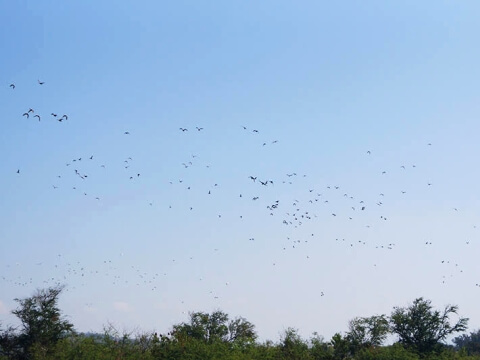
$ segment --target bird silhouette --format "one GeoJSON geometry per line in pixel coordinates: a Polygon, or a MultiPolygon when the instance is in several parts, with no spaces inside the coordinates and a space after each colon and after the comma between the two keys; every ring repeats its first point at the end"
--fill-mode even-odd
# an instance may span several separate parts
{"type": "Polygon", "coordinates": [[[27,116],[25,117],[29,118],[29,114],[27,113],[25,113],[21,116],[27,116]]]}
{"type": "Polygon", "coordinates": [[[40,121],[40,119],[41,119],[39,115],[38,114],[33,116],[38,118],[38,121],[40,121]]]}
{"type": "Polygon", "coordinates": [[[38,80],[39,85],[43,85],[45,82],[38,80]]]}
{"type": "Polygon", "coordinates": [[[11,83],[13,84],[10,84],[9,87],[12,87],[10,88],[15,89],[15,84],[11,83]]]}

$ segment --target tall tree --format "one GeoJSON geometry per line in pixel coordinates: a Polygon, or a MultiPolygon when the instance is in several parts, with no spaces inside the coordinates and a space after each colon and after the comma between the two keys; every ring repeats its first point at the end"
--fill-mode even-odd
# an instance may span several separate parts
{"type": "Polygon", "coordinates": [[[202,312],[194,312],[190,313],[190,318],[189,322],[180,324],[174,326],[172,333],[176,339],[188,338],[192,338],[203,341],[207,343],[222,342],[241,344],[253,343],[257,337],[253,324],[249,322],[245,319],[240,317],[229,321],[228,314],[221,311],[215,311],[210,314],[202,312]]]}
{"type": "Polygon", "coordinates": [[[464,334],[460,336],[454,338],[453,341],[457,349],[465,349],[468,355],[476,355],[480,354],[480,329],[469,334],[464,334]]]}
{"type": "Polygon", "coordinates": [[[347,340],[351,343],[355,350],[360,350],[361,348],[376,347],[381,346],[385,340],[389,332],[389,323],[387,317],[383,315],[367,317],[359,317],[352,319],[349,323],[349,331],[346,335],[347,340]]]}
{"type": "Polygon", "coordinates": [[[29,359],[33,357],[32,352],[47,354],[53,349],[57,342],[73,332],[73,325],[62,317],[58,304],[59,297],[65,287],[57,286],[46,289],[38,290],[33,296],[23,299],[14,299],[20,305],[11,313],[17,316],[21,323],[19,332],[11,329],[8,333],[2,333],[2,343],[0,346],[4,347],[3,343],[10,344],[11,358],[24,359],[29,359]]]}
{"type": "Polygon", "coordinates": [[[399,307],[395,307],[390,318],[392,332],[399,336],[399,342],[408,347],[412,348],[418,352],[423,354],[428,353],[434,350],[450,335],[456,333],[465,331],[467,328],[468,318],[459,318],[456,323],[450,324],[450,317],[453,315],[458,315],[458,307],[454,305],[448,305],[441,311],[437,310],[433,310],[430,300],[426,300],[421,297],[414,300],[412,304],[406,308],[399,307]]]}
{"type": "Polygon", "coordinates": [[[281,340],[280,347],[281,352],[285,359],[298,360],[307,360],[311,358],[308,345],[301,337],[298,333],[298,330],[291,328],[287,328],[284,333],[281,340]]]}

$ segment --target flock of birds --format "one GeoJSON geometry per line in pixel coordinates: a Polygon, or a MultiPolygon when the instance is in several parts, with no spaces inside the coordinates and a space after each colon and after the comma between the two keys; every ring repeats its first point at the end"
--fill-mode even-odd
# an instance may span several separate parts
{"type": "MultiPolygon", "coordinates": [[[[41,117],[39,114],[35,114],[35,110],[31,108],[30,107],[27,111],[22,114],[23,117],[30,118],[30,114],[31,115],[39,121],[41,121],[41,117]]],[[[68,115],[64,114],[60,117],[57,113],[51,112],[51,116],[59,122],[62,122],[68,120],[68,115]]],[[[16,86],[13,82],[8,86],[13,90],[15,90],[16,86]]],[[[43,81],[38,80],[38,84],[41,86],[45,84],[45,82],[43,81]]]]}
{"type": "MultiPolygon", "coordinates": [[[[389,201],[390,192],[380,191],[374,198],[364,199],[358,197],[342,184],[325,184],[319,187],[315,179],[309,182],[309,175],[291,171],[278,178],[268,177],[253,173],[246,173],[243,180],[244,188],[231,195],[232,208],[236,208],[233,201],[242,202],[239,212],[235,215],[240,222],[262,213],[266,222],[285,228],[285,237],[278,244],[282,251],[294,251],[318,240],[317,234],[312,230],[327,217],[332,221],[354,222],[363,233],[391,220],[390,210],[381,211],[389,201]],[[366,216],[373,208],[378,217],[366,216]],[[301,230],[307,228],[308,236],[301,230]],[[292,192],[288,187],[296,188],[292,192]],[[295,197],[288,198],[295,192],[295,197]]],[[[131,286],[144,287],[153,291],[160,291],[163,279],[173,274],[172,264],[183,264],[196,261],[193,253],[181,259],[172,259],[164,271],[148,272],[133,264],[126,265],[124,254],[122,253],[93,266],[83,265],[81,261],[69,261],[64,254],[58,254],[53,263],[39,262],[35,266],[47,268],[51,276],[41,282],[46,286],[62,283],[74,283],[67,290],[72,291],[79,287],[87,286],[90,281],[107,281],[114,286],[131,286]]],[[[85,154],[66,158],[53,180],[51,191],[73,191],[83,197],[102,202],[104,197],[97,186],[90,186],[99,178],[104,182],[109,170],[114,167],[115,175],[121,170],[125,182],[141,184],[144,174],[137,166],[134,155],[119,159],[104,159],[101,154],[85,154]]],[[[179,212],[187,216],[205,204],[193,203],[196,199],[188,193],[200,193],[212,199],[223,185],[220,181],[202,185],[191,180],[195,175],[189,174],[187,181],[183,178],[168,179],[165,184],[178,193],[183,191],[183,198],[192,203],[180,205],[179,212]]],[[[390,241],[372,243],[366,235],[355,239],[341,236],[330,239],[333,243],[347,248],[368,247],[380,251],[393,251],[398,245],[390,241]]],[[[7,264],[8,271],[0,278],[6,284],[23,287],[38,286],[38,278],[15,274],[15,270],[26,266],[19,263],[7,264]]],[[[444,284],[451,278],[461,275],[464,271],[460,263],[449,259],[439,259],[445,271],[439,280],[444,284]]],[[[208,170],[212,164],[201,161],[202,157],[196,154],[178,164],[179,171],[194,171],[200,167],[208,170]]],[[[168,211],[178,208],[175,203],[163,203],[153,198],[144,203],[150,207],[160,206],[168,211]]],[[[177,131],[181,134],[208,132],[207,128],[199,125],[193,128],[179,127],[177,131]]],[[[239,125],[239,131],[254,136],[262,135],[260,129],[239,125]]],[[[42,117],[31,107],[21,115],[27,119],[32,117],[41,121],[42,117]]],[[[406,173],[417,170],[417,164],[398,164],[397,168],[406,173]]],[[[69,115],[52,112],[51,117],[60,123],[69,120],[69,115]]],[[[218,288],[207,288],[207,295],[214,299],[222,298],[218,288]]],[[[258,140],[258,147],[281,143],[276,140],[258,140]]],[[[213,216],[217,221],[232,216],[230,210],[226,217],[219,209],[213,216]]],[[[425,179],[420,186],[427,190],[434,185],[431,181],[425,179]]],[[[378,176],[387,178],[390,172],[385,169],[378,169],[378,176]]],[[[249,235],[244,240],[254,244],[259,238],[249,235]]],[[[408,196],[408,190],[396,189],[398,196],[408,196]]],[[[364,154],[368,159],[375,156],[373,150],[366,150],[364,154]]],[[[433,246],[432,240],[421,239],[422,245],[433,246]]],[[[203,274],[196,279],[203,282],[210,274],[203,274]]],[[[306,254],[304,260],[309,262],[313,254],[306,254]]],[[[126,136],[135,136],[128,130],[122,133],[126,136]]],[[[18,177],[23,174],[18,167],[15,171],[18,177]]],[[[277,266],[277,260],[271,259],[271,266],[277,266]]],[[[16,85],[12,83],[9,87],[15,91],[16,85]]],[[[225,281],[223,286],[229,286],[231,282],[225,281]]],[[[432,147],[432,143],[426,143],[426,148],[432,147]]],[[[322,290],[321,297],[329,292],[322,290]]],[[[44,82],[39,80],[38,85],[43,86],[44,82]]],[[[212,254],[220,250],[214,247],[212,254]]],[[[92,307],[92,303],[88,301],[87,306],[92,307]]],[[[451,211],[459,211],[454,206],[451,211]]],[[[467,247],[471,242],[465,241],[467,247]]]]}

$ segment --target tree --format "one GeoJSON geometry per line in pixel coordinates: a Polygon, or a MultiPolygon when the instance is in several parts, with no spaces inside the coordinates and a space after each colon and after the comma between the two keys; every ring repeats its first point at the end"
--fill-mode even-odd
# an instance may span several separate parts
{"type": "Polygon", "coordinates": [[[19,332],[12,328],[7,331],[2,333],[0,337],[1,340],[0,347],[3,352],[9,351],[9,357],[20,359],[31,359],[33,352],[39,352],[45,355],[52,351],[57,342],[73,332],[73,324],[62,318],[60,310],[57,305],[59,297],[64,288],[63,286],[58,286],[36,291],[33,296],[23,299],[14,299],[20,306],[11,313],[17,316],[21,323],[21,328],[19,332]]]}
{"type": "Polygon", "coordinates": [[[476,355],[480,354],[480,330],[476,330],[478,331],[472,332],[468,335],[464,334],[453,339],[453,342],[458,349],[465,349],[468,355],[476,355]]]}
{"type": "Polygon", "coordinates": [[[190,322],[184,323],[174,326],[172,334],[179,340],[183,338],[192,338],[203,341],[207,343],[221,342],[225,342],[244,345],[250,343],[254,343],[257,335],[254,329],[254,325],[241,317],[229,321],[228,315],[221,311],[215,311],[210,314],[202,312],[194,312],[190,313],[190,322]]]}
{"type": "Polygon", "coordinates": [[[349,331],[346,336],[346,337],[357,350],[364,348],[381,346],[385,340],[389,332],[389,322],[385,315],[381,315],[377,316],[373,316],[364,318],[360,317],[352,319],[349,323],[349,331]]]}
{"type": "Polygon", "coordinates": [[[350,357],[351,357],[351,344],[346,337],[343,336],[339,333],[335,333],[332,337],[331,341],[330,341],[332,348],[333,346],[333,351],[334,359],[346,359],[350,357]]]}
{"type": "Polygon", "coordinates": [[[399,336],[399,342],[405,346],[412,348],[419,353],[424,354],[434,351],[450,335],[459,332],[465,331],[467,327],[468,318],[459,318],[455,324],[450,324],[450,315],[457,315],[458,307],[454,305],[447,305],[442,311],[434,310],[430,301],[421,297],[414,300],[412,304],[408,308],[395,307],[390,318],[392,332],[399,336]]]}
{"type": "Polygon", "coordinates": [[[281,341],[280,348],[284,358],[294,360],[307,360],[310,358],[308,345],[301,337],[298,333],[298,330],[291,328],[285,329],[285,331],[281,341]]]}
{"type": "Polygon", "coordinates": [[[333,358],[333,347],[331,343],[325,341],[323,337],[316,332],[314,332],[311,337],[309,343],[310,341],[310,353],[313,359],[318,360],[329,360],[333,358]]]}

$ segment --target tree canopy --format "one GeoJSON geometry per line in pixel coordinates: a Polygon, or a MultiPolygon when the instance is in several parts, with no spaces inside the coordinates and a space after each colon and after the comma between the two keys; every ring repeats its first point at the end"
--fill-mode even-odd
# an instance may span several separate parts
{"type": "Polygon", "coordinates": [[[65,288],[62,286],[58,286],[45,289],[37,290],[33,296],[22,299],[15,299],[19,306],[11,312],[20,320],[21,326],[20,331],[10,326],[6,331],[2,332],[0,339],[0,349],[12,359],[30,359],[32,350],[35,349],[46,354],[50,352],[55,344],[63,338],[73,333],[73,324],[63,318],[58,305],[59,296],[65,288]]]}
{"type": "Polygon", "coordinates": [[[310,339],[303,339],[297,329],[289,327],[281,334],[279,341],[258,342],[254,325],[241,316],[231,319],[227,313],[219,310],[211,312],[191,312],[187,321],[174,325],[166,335],[153,332],[119,332],[110,324],[103,334],[79,334],[73,330],[73,325],[63,317],[58,305],[58,299],[64,287],[55,287],[37,291],[33,296],[23,299],[15,299],[19,306],[11,312],[19,318],[21,325],[0,330],[0,360],[75,360],[90,359],[113,360],[181,360],[185,359],[218,360],[415,360],[423,359],[434,360],[480,360],[479,344],[480,331],[456,337],[454,341],[456,347],[444,345],[448,336],[466,329],[468,319],[459,317],[457,306],[448,305],[441,311],[433,309],[430,301],[422,298],[415,299],[412,304],[404,308],[398,307],[394,308],[390,317],[379,315],[355,318],[350,321],[348,332],[337,333],[327,342],[316,331],[310,339]],[[389,333],[398,335],[398,341],[391,345],[383,345],[389,333]],[[454,314],[459,318],[455,322],[451,318],[454,314]]]}
{"type": "Polygon", "coordinates": [[[458,315],[458,307],[454,305],[447,305],[442,311],[434,310],[430,300],[426,300],[421,297],[414,300],[412,304],[405,308],[395,307],[391,315],[391,326],[392,332],[398,335],[400,343],[414,349],[420,353],[427,353],[432,351],[442,343],[443,343],[448,336],[452,334],[467,330],[468,318],[459,318],[456,323],[450,324],[450,317],[453,315],[458,315]]]}

